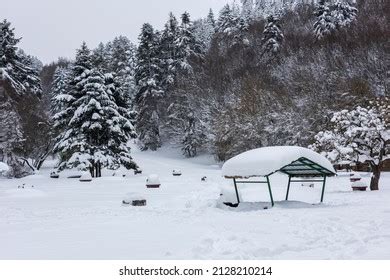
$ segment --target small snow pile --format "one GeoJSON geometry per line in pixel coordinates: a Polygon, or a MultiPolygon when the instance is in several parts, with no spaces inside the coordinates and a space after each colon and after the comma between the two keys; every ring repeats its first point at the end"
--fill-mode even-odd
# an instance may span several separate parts
{"type": "Polygon", "coordinates": [[[81,175],[80,180],[80,182],[88,182],[92,181],[92,177],[90,172],[85,172],[81,175]]]}
{"type": "Polygon", "coordinates": [[[333,166],[330,161],[323,156],[309,149],[295,146],[275,146],[273,147],[267,147],[251,150],[243,153],[227,161],[222,168],[222,174],[226,177],[241,177],[246,178],[258,176],[267,176],[287,165],[301,158],[306,158],[316,163],[332,172],[336,173],[333,166]]]}
{"type": "Polygon", "coordinates": [[[160,185],[160,180],[158,175],[156,174],[153,174],[149,175],[146,181],[146,185],[148,186],[153,185],[160,185]]]}
{"type": "Polygon", "coordinates": [[[0,162],[0,176],[4,176],[9,170],[10,169],[8,165],[2,162],[0,162]]]}
{"type": "MultiPolygon", "coordinates": [[[[227,203],[233,204],[237,204],[238,203],[237,199],[237,195],[235,191],[234,187],[224,187],[222,188],[221,189],[220,196],[218,200],[218,204],[227,203]]],[[[240,202],[242,202],[243,201],[241,196],[239,192],[238,193],[240,202]]]]}
{"type": "Polygon", "coordinates": [[[174,169],[172,173],[174,177],[175,176],[181,176],[182,174],[181,170],[177,169],[174,169]]]}

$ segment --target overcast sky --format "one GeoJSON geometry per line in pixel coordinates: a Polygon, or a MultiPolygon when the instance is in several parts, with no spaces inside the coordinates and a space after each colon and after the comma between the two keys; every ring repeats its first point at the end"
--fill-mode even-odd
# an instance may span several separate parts
{"type": "Polygon", "coordinates": [[[0,20],[7,19],[11,22],[16,31],[16,35],[23,38],[20,46],[29,54],[36,56],[45,63],[56,60],[59,56],[66,57],[73,57],[76,48],[78,48],[83,40],[92,48],[102,41],[108,41],[119,35],[124,35],[136,42],[141,26],[145,21],[160,29],[166,20],[170,11],[178,15],[187,10],[194,19],[207,15],[209,8],[213,8],[216,15],[225,3],[232,2],[228,0],[0,0],[0,20]]]}

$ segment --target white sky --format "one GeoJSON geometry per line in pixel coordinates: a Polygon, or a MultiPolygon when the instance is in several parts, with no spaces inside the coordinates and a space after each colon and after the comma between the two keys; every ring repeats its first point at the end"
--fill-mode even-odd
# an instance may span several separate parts
{"type": "Polygon", "coordinates": [[[144,22],[149,22],[155,27],[161,29],[168,17],[168,13],[172,10],[177,16],[187,10],[193,19],[207,15],[209,8],[213,8],[215,14],[217,15],[221,7],[231,0],[0,0],[0,21],[5,18],[11,22],[16,31],[16,35],[23,38],[20,46],[29,54],[36,56],[46,63],[56,60],[59,56],[66,57],[73,57],[75,52],[83,40],[92,48],[102,41],[106,42],[119,35],[124,35],[130,38],[133,42],[137,42],[137,38],[141,27],[144,22]]]}

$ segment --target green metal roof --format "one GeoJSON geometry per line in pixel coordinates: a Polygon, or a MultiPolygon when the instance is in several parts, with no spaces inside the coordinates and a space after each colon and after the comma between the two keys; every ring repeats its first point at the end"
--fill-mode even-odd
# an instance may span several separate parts
{"type": "Polygon", "coordinates": [[[292,177],[313,177],[332,176],[336,175],[335,173],[310,160],[306,158],[303,157],[281,168],[279,171],[288,175],[292,177]]]}

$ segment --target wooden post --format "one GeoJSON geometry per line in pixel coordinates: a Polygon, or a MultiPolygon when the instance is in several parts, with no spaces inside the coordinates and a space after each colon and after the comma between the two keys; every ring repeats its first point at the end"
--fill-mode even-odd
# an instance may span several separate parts
{"type": "Polygon", "coordinates": [[[326,182],[326,177],[327,179],[326,174],[324,177],[322,190],[321,199],[321,203],[322,203],[324,198],[324,194],[326,182]]]}
{"type": "Polygon", "coordinates": [[[286,198],[285,200],[287,201],[288,200],[290,187],[291,181],[291,175],[289,175],[288,185],[287,189],[286,198]]]}
{"type": "Polygon", "coordinates": [[[270,177],[266,176],[267,182],[268,187],[271,201],[272,205],[272,207],[274,206],[274,202],[272,192],[270,183],[269,178],[270,177]]]}
{"type": "Polygon", "coordinates": [[[240,204],[240,202],[237,186],[236,180],[237,179],[233,178],[235,188],[237,200],[237,203],[240,204]]]}

